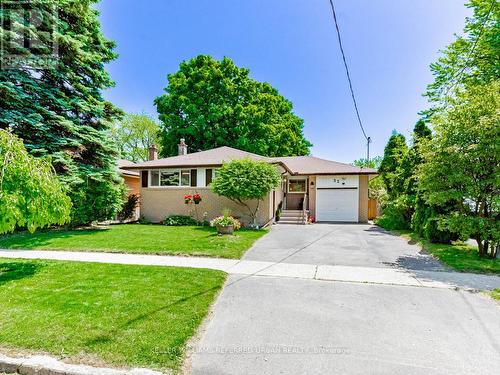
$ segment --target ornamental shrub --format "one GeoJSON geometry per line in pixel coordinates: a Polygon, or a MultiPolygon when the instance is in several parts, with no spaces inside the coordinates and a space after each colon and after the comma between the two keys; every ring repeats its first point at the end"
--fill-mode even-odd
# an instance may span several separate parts
{"type": "Polygon", "coordinates": [[[260,204],[267,194],[280,185],[281,181],[281,176],[275,165],[262,161],[257,161],[247,158],[248,159],[233,160],[224,164],[217,172],[217,176],[211,184],[212,190],[217,194],[226,197],[246,209],[253,222],[253,226],[257,228],[257,221],[256,219],[260,204]],[[248,201],[255,200],[256,204],[252,206],[248,201]]]}
{"type": "Polygon", "coordinates": [[[164,225],[169,226],[181,226],[198,225],[198,223],[196,220],[189,216],[181,215],[169,215],[171,216],[166,217],[164,221],[164,225]]]}
{"type": "Polygon", "coordinates": [[[55,173],[48,158],[35,158],[29,155],[22,142],[19,138],[9,132],[0,129],[0,234],[14,231],[16,228],[25,227],[32,233],[38,228],[46,227],[53,224],[62,225],[70,221],[71,202],[55,173]]]}

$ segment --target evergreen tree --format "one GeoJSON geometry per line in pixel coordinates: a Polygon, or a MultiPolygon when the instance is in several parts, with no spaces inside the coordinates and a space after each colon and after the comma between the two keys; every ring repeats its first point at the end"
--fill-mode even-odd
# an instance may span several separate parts
{"type": "Polygon", "coordinates": [[[407,174],[406,168],[407,168],[406,162],[408,153],[408,147],[404,136],[394,130],[384,150],[384,155],[380,165],[379,172],[386,187],[389,198],[394,199],[401,195],[405,190],[405,181],[407,174]]]}
{"type": "Polygon", "coordinates": [[[21,43],[17,43],[16,34],[31,33],[31,37],[44,41],[51,36],[58,45],[57,58],[54,64],[35,66],[25,63],[10,69],[0,69],[0,128],[7,128],[22,138],[28,151],[36,157],[50,156],[54,167],[64,184],[73,203],[72,223],[81,224],[112,217],[121,206],[123,193],[121,180],[116,171],[117,150],[109,135],[109,124],[120,116],[120,111],[102,98],[101,91],[114,85],[103,65],[116,58],[114,41],[106,40],[101,32],[97,11],[92,7],[97,0],[46,0],[32,2],[42,16],[44,23],[35,29],[23,17],[16,19],[16,13],[4,14],[17,22],[17,28],[13,28],[14,22],[1,24],[1,34],[8,54],[29,56],[31,52],[21,43]],[[46,24],[55,8],[58,13],[55,33],[47,33],[51,26],[46,24]]]}
{"type": "Polygon", "coordinates": [[[165,88],[166,93],[155,100],[162,126],[161,136],[164,157],[177,154],[177,145],[180,138],[184,138],[192,150],[205,150],[221,146],[229,146],[267,156],[308,155],[311,145],[303,136],[303,120],[294,114],[292,103],[282,96],[268,82],[259,82],[249,77],[249,70],[237,67],[232,60],[226,57],[219,61],[205,55],[201,55],[186,62],[181,62],[179,71],[168,76],[169,85],[165,88]]]}

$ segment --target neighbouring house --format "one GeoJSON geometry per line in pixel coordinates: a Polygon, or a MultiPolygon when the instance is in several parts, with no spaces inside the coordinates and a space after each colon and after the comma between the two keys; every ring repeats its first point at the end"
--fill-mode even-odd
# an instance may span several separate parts
{"type": "Polygon", "coordinates": [[[156,147],[150,147],[150,160],[127,167],[130,171],[140,171],[141,216],[153,222],[161,222],[166,216],[175,214],[188,215],[193,214],[193,206],[184,204],[184,195],[198,193],[203,197],[196,209],[198,215],[206,214],[207,220],[219,215],[225,207],[244,222],[250,222],[242,207],[229,199],[217,195],[210,190],[210,182],[217,177],[217,170],[223,163],[234,159],[249,158],[268,162],[276,165],[283,177],[281,186],[269,193],[260,207],[258,215],[258,224],[263,225],[276,220],[277,212],[282,210],[280,222],[291,223],[301,223],[313,216],[317,222],[368,222],[368,181],[377,174],[376,170],[327,160],[309,156],[297,156],[270,158],[226,146],[188,154],[185,142],[181,139],[178,156],[157,159],[156,147]]]}
{"type": "Polygon", "coordinates": [[[121,176],[124,180],[124,182],[128,189],[128,194],[140,194],[140,185],[141,187],[140,178],[140,173],[136,171],[128,169],[126,168],[134,167],[136,164],[128,160],[121,159],[117,161],[118,171],[121,176]]]}
{"type": "MultiPolygon", "coordinates": [[[[124,180],[124,182],[128,190],[128,195],[134,194],[140,196],[141,191],[141,187],[140,172],[128,169],[126,169],[136,165],[137,164],[127,160],[121,159],[117,161],[118,171],[120,175],[124,180]]],[[[130,220],[137,220],[140,215],[140,206],[138,206],[135,211],[135,215],[130,220]]]]}

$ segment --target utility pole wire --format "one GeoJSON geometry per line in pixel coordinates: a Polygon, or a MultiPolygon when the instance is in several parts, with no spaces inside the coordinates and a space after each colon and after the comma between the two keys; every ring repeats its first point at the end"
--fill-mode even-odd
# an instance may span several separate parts
{"type": "Polygon", "coordinates": [[[330,0],[330,3],[333,17],[335,24],[338,40],[339,45],[348,81],[352,99],[353,101],[355,110],[360,127],[369,147],[369,144],[372,140],[367,136],[362,123],[357,104],[353,88],[349,71],[342,43],[341,36],[336,14],[334,5],[332,0],[330,0]]]}

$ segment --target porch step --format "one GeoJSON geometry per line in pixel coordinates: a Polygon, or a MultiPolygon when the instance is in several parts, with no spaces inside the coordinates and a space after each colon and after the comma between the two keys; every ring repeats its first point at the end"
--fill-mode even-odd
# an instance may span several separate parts
{"type": "MultiPolygon", "coordinates": [[[[283,210],[281,216],[282,217],[298,217],[298,218],[302,217],[303,212],[300,210],[283,210]]],[[[308,213],[308,211],[306,211],[306,216],[308,213]]]]}
{"type": "MultiPolygon", "coordinates": [[[[277,223],[284,224],[305,224],[303,216],[303,211],[299,210],[283,210],[280,219],[277,223]]],[[[306,211],[305,215],[306,215],[307,218],[308,211],[306,211]]]]}

